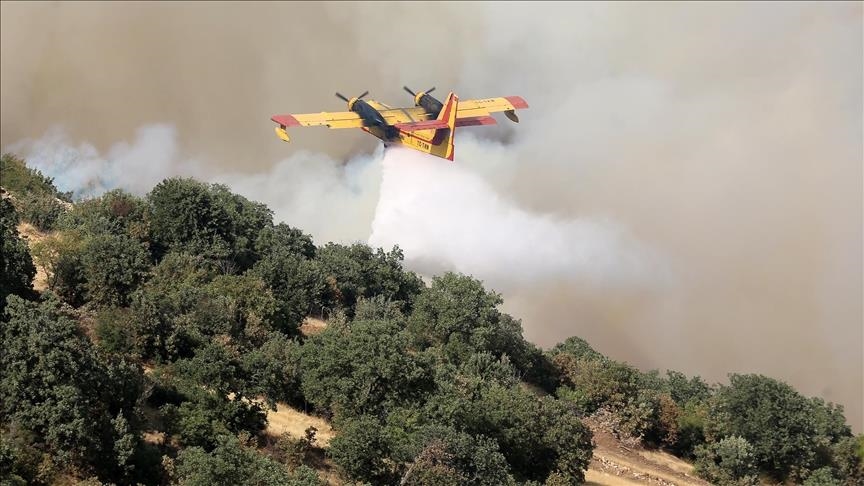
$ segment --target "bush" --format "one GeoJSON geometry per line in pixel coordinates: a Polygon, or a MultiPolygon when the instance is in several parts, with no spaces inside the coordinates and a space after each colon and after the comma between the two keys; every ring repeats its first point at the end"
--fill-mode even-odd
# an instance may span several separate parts
{"type": "Polygon", "coordinates": [[[127,306],[130,301],[130,295],[142,282],[151,265],[146,251],[139,242],[125,235],[104,234],[90,238],[84,246],[81,256],[87,299],[101,306],[127,306]]]}
{"type": "Polygon", "coordinates": [[[10,153],[4,153],[0,158],[0,179],[4,188],[17,196],[28,194],[34,194],[49,195],[71,203],[71,193],[60,193],[53,183],[53,179],[45,176],[38,170],[27,167],[24,160],[10,153]]]}
{"type": "Polygon", "coordinates": [[[100,348],[110,353],[123,354],[128,354],[134,352],[134,330],[131,325],[131,310],[124,308],[106,308],[99,311],[97,315],[95,332],[100,348]]]}
{"type": "Polygon", "coordinates": [[[31,296],[33,292],[32,283],[36,270],[26,242],[18,234],[17,227],[19,220],[18,214],[10,201],[3,197],[0,201],[0,317],[2,317],[8,295],[15,295],[26,298],[31,296]]]}
{"type": "Polygon", "coordinates": [[[710,422],[711,435],[717,437],[739,436],[747,440],[752,447],[758,467],[781,481],[790,478],[799,482],[808,470],[814,470],[827,465],[830,455],[819,451],[827,450],[845,436],[851,436],[840,409],[802,396],[787,384],[761,375],[738,375],[732,374],[729,385],[721,387],[712,403],[710,422]]]}
{"type": "Polygon", "coordinates": [[[385,321],[354,321],[350,327],[331,325],[323,332],[308,340],[301,350],[302,387],[305,397],[318,407],[331,410],[339,414],[358,415],[375,412],[390,406],[419,401],[430,391],[432,385],[430,363],[422,356],[409,352],[409,338],[397,323],[385,321]]]}
{"type": "Polygon", "coordinates": [[[174,484],[182,484],[186,486],[205,486],[222,485],[245,486],[323,486],[313,470],[303,466],[291,473],[282,465],[239,443],[238,439],[228,436],[213,438],[219,445],[210,453],[199,447],[191,447],[180,452],[176,460],[174,479],[174,484]]]}
{"type": "Polygon", "coordinates": [[[65,209],[61,202],[52,195],[33,193],[28,193],[19,196],[17,205],[20,207],[22,220],[31,224],[39,230],[44,232],[49,231],[54,229],[59,217],[64,213],[65,209]]]}
{"type": "Polygon", "coordinates": [[[746,439],[734,436],[725,438],[718,442],[696,448],[696,460],[695,467],[696,473],[705,479],[721,486],[730,485],[754,485],[758,483],[755,453],[753,448],[746,439]]]}

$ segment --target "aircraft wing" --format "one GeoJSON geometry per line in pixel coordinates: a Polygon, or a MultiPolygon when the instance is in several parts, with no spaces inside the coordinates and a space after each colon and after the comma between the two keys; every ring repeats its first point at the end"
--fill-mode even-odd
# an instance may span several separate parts
{"type": "Polygon", "coordinates": [[[298,126],[326,126],[330,128],[358,128],[364,126],[364,121],[356,112],[323,112],[315,114],[293,114],[275,115],[270,119],[283,127],[298,126]]]}
{"type": "Polygon", "coordinates": [[[527,102],[522,98],[518,96],[503,97],[471,100],[460,100],[457,111],[457,120],[472,117],[482,117],[494,112],[505,112],[511,119],[515,118],[515,110],[528,108],[527,102]]]}
{"type": "Polygon", "coordinates": [[[434,120],[435,117],[428,113],[421,107],[412,107],[410,108],[400,108],[378,109],[379,113],[383,116],[387,123],[391,125],[420,122],[430,120],[434,120]]]}

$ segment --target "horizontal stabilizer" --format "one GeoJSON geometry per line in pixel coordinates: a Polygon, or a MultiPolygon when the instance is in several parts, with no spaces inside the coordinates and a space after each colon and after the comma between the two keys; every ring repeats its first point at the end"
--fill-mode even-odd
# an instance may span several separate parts
{"type": "Polygon", "coordinates": [[[427,130],[431,129],[435,130],[448,128],[447,122],[443,120],[428,120],[426,121],[422,121],[396,124],[395,127],[405,132],[411,132],[421,130],[427,130]]]}
{"type": "Polygon", "coordinates": [[[485,125],[494,125],[498,122],[491,116],[474,116],[472,117],[460,118],[456,120],[456,127],[474,126],[485,125]]]}

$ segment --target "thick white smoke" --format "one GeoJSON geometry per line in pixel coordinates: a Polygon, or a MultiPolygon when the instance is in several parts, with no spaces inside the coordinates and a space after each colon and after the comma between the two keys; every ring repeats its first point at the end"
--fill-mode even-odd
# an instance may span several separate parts
{"type": "Polygon", "coordinates": [[[344,164],[324,154],[300,151],[274,164],[268,171],[255,174],[231,171],[213,165],[203,158],[193,158],[180,152],[177,131],[171,124],[153,124],[140,127],[131,141],[116,142],[102,154],[90,143],[73,141],[61,126],[52,127],[40,138],[22,140],[3,149],[20,155],[32,167],[53,178],[59,190],[71,192],[76,200],[97,197],[110,189],[120,188],[142,197],[162,180],[169,177],[192,177],[205,182],[226,184],[236,192],[252,200],[267,204],[273,210],[276,221],[285,221],[310,233],[320,242],[334,241],[345,242],[364,241],[368,235],[380,179],[381,148],[372,155],[357,156],[344,164]]]}
{"type": "Polygon", "coordinates": [[[551,214],[534,213],[520,208],[515,201],[495,191],[484,179],[467,167],[473,147],[466,143],[459,143],[469,148],[463,156],[461,149],[456,164],[408,149],[389,149],[383,159],[383,179],[369,243],[373,246],[387,248],[397,244],[404,250],[408,264],[428,276],[451,270],[473,275],[504,291],[509,291],[528,285],[536,285],[553,280],[566,280],[600,286],[638,285],[652,287],[662,280],[662,267],[655,266],[647,251],[626,235],[626,230],[608,219],[567,219],[551,214]]]}
{"type": "Polygon", "coordinates": [[[132,142],[120,141],[111,146],[107,153],[102,154],[89,142],[73,142],[62,126],[53,126],[39,139],[26,139],[15,143],[4,149],[24,157],[28,165],[55,179],[55,183],[61,191],[71,192],[76,199],[94,197],[114,188],[121,188],[136,194],[143,194],[168,175],[199,172],[191,162],[182,162],[178,157],[176,129],[169,124],[156,124],[139,127],[132,142]]]}

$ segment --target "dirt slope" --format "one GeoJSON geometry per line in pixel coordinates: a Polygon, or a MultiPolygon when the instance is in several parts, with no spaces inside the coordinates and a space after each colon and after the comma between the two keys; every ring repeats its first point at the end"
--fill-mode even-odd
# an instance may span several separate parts
{"type": "MultiPolygon", "coordinates": [[[[29,223],[21,222],[17,227],[18,232],[21,237],[26,240],[32,255],[32,249],[33,245],[46,238],[49,234],[40,231],[29,223]]],[[[36,274],[33,281],[33,286],[35,290],[41,292],[47,289],[47,275],[44,268],[34,260],[34,264],[36,268],[36,274]]]]}
{"type": "Polygon", "coordinates": [[[595,449],[593,458],[586,474],[586,484],[611,486],[640,484],[677,485],[709,485],[711,484],[696,477],[692,465],[670,454],[654,450],[648,450],[640,446],[631,446],[625,445],[610,433],[589,419],[585,421],[594,434],[595,449]]]}

